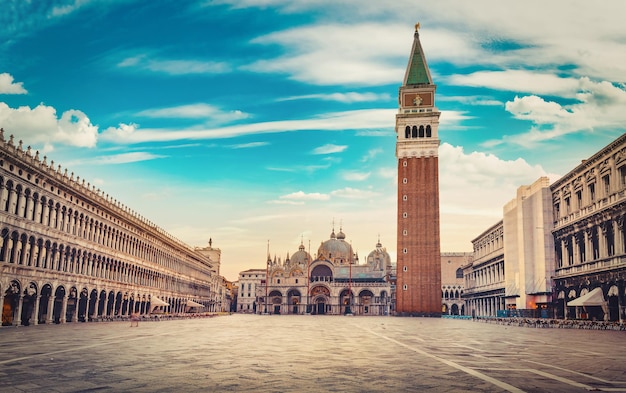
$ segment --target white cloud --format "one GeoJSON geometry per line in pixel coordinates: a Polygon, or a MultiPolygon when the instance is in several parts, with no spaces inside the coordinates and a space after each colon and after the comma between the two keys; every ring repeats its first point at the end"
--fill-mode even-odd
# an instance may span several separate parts
{"type": "Polygon", "coordinates": [[[320,155],[331,154],[340,153],[346,150],[349,147],[346,145],[341,145],[327,144],[313,149],[312,154],[320,155]]]}
{"type": "Polygon", "coordinates": [[[342,173],[343,180],[344,179],[348,181],[362,181],[366,180],[370,177],[371,173],[369,172],[368,172],[347,171],[342,173]]]}
{"type": "Polygon", "coordinates": [[[303,191],[300,191],[289,194],[278,197],[282,200],[303,201],[325,201],[330,199],[330,196],[326,194],[316,193],[304,193],[303,191]]]}
{"type": "Polygon", "coordinates": [[[511,199],[515,197],[517,188],[523,185],[531,184],[540,177],[547,175],[543,168],[537,165],[533,166],[521,158],[514,160],[504,160],[495,155],[481,152],[466,153],[462,147],[443,143],[439,149],[440,181],[440,193],[442,213],[453,213],[459,215],[469,215],[476,214],[491,215],[495,218],[501,217],[503,205],[511,199]]]}
{"type": "Polygon", "coordinates": [[[268,45],[279,45],[284,47],[285,56],[272,59],[266,59],[255,62],[244,68],[255,72],[278,73],[287,73],[295,80],[312,84],[325,85],[357,85],[361,86],[385,84],[397,82],[404,73],[406,65],[395,61],[398,57],[406,58],[407,41],[397,42],[405,31],[402,27],[385,24],[364,23],[355,25],[337,24],[317,25],[290,29],[269,34],[255,39],[253,43],[268,45]],[[369,37],[365,41],[362,37],[369,37]]]}
{"type": "Polygon", "coordinates": [[[0,94],[26,94],[28,93],[26,89],[24,89],[22,82],[15,83],[13,76],[7,73],[0,73],[0,94]]]}
{"type": "Polygon", "coordinates": [[[508,70],[504,71],[480,71],[465,75],[456,74],[446,77],[448,83],[462,86],[481,87],[499,90],[549,95],[555,95],[565,97],[573,97],[579,86],[579,80],[572,78],[565,78],[552,74],[540,73],[524,70],[508,70]]]}
{"type": "Polygon", "coordinates": [[[334,190],[330,193],[333,196],[349,199],[366,199],[371,198],[378,195],[378,193],[372,191],[366,190],[356,189],[349,187],[347,187],[342,189],[334,190]]]}
{"type": "Polygon", "coordinates": [[[572,104],[563,105],[553,101],[547,101],[535,95],[520,97],[515,97],[513,101],[507,102],[505,107],[515,118],[532,122],[533,124],[527,132],[515,135],[505,135],[501,139],[484,142],[484,146],[492,146],[503,143],[509,143],[527,147],[531,147],[540,142],[557,138],[567,134],[604,128],[614,128],[621,129],[626,121],[626,113],[623,109],[626,105],[626,89],[623,85],[619,86],[608,82],[594,82],[586,78],[581,78],[577,81],[577,89],[570,94],[578,100],[572,104]]]}
{"type": "Polygon", "coordinates": [[[63,113],[60,120],[57,116],[55,108],[41,104],[34,108],[23,106],[16,109],[10,107],[6,104],[0,101],[0,122],[8,134],[15,134],[18,138],[22,138],[33,144],[44,144],[53,145],[59,143],[71,146],[86,147],[95,147],[98,136],[98,127],[91,124],[89,118],[82,112],[78,110],[69,110],[63,113]]]}

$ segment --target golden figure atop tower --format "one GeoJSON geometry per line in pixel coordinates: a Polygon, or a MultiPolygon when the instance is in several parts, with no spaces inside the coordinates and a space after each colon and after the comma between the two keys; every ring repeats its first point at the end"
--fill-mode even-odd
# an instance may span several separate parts
{"type": "Polygon", "coordinates": [[[419,22],[415,24],[415,29],[416,33],[418,31],[420,27],[420,23],[419,22]]]}

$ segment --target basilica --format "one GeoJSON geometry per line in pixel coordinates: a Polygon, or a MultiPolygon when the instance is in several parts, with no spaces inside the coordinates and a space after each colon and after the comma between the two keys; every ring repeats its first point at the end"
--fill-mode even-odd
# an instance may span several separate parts
{"type": "MultiPolygon", "coordinates": [[[[252,310],[257,313],[286,314],[377,315],[386,315],[393,311],[393,301],[392,284],[394,280],[390,256],[379,240],[374,250],[370,252],[365,261],[361,262],[341,229],[337,234],[333,228],[329,239],[321,243],[314,258],[307,252],[303,243],[299,245],[299,250],[284,260],[268,257],[265,277],[256,288],[255,299],[252,310]]],[[[242,287],[241,295],[246,291],[242,287]]]]}

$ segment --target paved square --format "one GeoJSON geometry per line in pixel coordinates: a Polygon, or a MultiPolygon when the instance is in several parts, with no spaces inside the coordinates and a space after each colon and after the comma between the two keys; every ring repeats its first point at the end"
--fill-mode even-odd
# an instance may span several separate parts
{"type": "Polygon", "coordinates": [[[236,314],[211,318],[139,323],[139,327],[130,328],[130,322],[109,322],[0,328],[0,392],[78,392],[101,391],[176,392],[210,391],[223,392],[398,392],[402,391],[463,392],[519,392],[626,391],[626,332],[564,329],[541,329],[497,325],[463,320],[384,317],[302,316],[265,316],[236,314]]]}

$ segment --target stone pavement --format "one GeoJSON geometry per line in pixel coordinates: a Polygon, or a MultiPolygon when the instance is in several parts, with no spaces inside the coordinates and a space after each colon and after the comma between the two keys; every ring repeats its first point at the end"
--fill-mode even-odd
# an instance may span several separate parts
{"type": "Polygon", "coordinates": [[[489,324],[465,320],[383,317],[233,315],[210,318],[139,323],[139,327],[130,328],[130,322],[109,322],[0,328],[0,392],[7,392],[110,392],[403,392],[407,391],[456,392],[569,392],[594,390],[626,393],[626,332],[564,329],[540,329],[489,324]]]}

